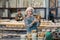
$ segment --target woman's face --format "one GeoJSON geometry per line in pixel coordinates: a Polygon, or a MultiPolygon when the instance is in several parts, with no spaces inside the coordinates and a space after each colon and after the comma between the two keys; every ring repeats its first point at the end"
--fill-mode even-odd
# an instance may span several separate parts
{"type": "Polygon", "coordinates": [[[27,13],[28,16],[32,15],[32,10],[28,10],[27,13]]]}

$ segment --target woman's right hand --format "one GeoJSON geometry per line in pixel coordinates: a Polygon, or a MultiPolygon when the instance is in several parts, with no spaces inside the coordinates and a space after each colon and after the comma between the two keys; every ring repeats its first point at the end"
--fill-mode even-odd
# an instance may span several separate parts
{"type": "Polygon", "coordinates": [[[36,20],[35,20],[31,23],[33,24],[38,21],[36,20]]]}

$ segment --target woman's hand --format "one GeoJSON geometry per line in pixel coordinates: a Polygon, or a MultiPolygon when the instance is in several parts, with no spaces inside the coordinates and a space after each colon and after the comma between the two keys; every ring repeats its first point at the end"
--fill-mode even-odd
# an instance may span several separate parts
{"type": "Polygon", "coordinates": [[[35,20],[31,23],[33,24],[38,21],[36,20],[35,20]]]}

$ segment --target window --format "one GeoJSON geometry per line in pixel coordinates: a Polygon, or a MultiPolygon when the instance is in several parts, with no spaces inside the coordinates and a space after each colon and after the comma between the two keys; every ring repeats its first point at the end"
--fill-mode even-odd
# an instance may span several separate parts
{"type": "Polygon", "coordinates": [[[43,18],[47,17],[46,16],[45,9],[35,9],[35,15],[39,15],[43,18]]]}
{"type": "Polygon", "coordinates": [[[25,15],[25,11],[27,7],[31,6],[34,7],[34,8],[36,12],[36,14],[41,15],[43,19],[46,15],[45,16],[46,11],[45,13],[46,9],[45,5],[46,6],[45,4],[45,0],[0,0],[0,9],[5,11],[1,11],[0,15],[1,14],[3,15],[0,17],[7,17],[12,18],[10,17],[15,17],[15,16],[17,13],[17,9],[21,9],[21,13],[24,15],[25,15]]]}
{"type": "Polygon", "coordinates": [[[58,6],[57,17],[60,18],[60,0],[58,0],[58,6]]]}

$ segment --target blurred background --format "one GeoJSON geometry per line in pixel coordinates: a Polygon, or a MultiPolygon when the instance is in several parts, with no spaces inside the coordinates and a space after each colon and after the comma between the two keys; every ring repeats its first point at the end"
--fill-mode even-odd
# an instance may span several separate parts
{"type": "MultiPolygon", "coordinates": [[[[24,21],[19,21],[18,23],[15,19],[16,13],[17,15],[17,10],[20,9],[22,14],[23,14],[24,18],[25,16],[25,11],[27,7],[32,6],[34,9],[34,15],[38,15],[41,16],[41,24],[38,28],[38,38],[39,36],[38,40],[44,40],[42,39],[46,40],[44,39],[45,37],[44,38],[46,31],[47,33],[47,29],[49,29],[51,32],[52,33],[56,34],[54,35],[53,36],[54,40],[58,40],[56,39],[60,40],[60,0],[0,0],[0,40],[27,40],[26,35],[27,37],[26,28],[24,25],[24,21]],[[53,11],[54,16],[55,14],[54,18],[56,23],[54,23],[50,21],[48,21],[48,16],[50,11],[53,11]],[[20,38],[23,37],[25,38],[20,38]],[[53,30],[54,32],[52,32],[53,30]],[[56,31],[54,31],[54,30],[55,30],[56,31]],[[57,30],[58,30],[58,31],[57,32],[57,30]],[[43,34],[44,34],[44,35],[43,36],[43,34]],[[21,35],[22,35],[22,36],[21,37],[21,35]]],[[[30,39],[29,38],[29,35],[28,38],[29,40],[30,40],[33,40],[30,38],[30,39]]],[[[34,40],[36,39],[33,38],[33,39],[34,40]]],[[[30,37],[31,35],[32,35],[31,33],[30,37]]],[[[34,35],[32,36],[34,37],[34,35]]]]}

